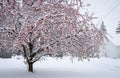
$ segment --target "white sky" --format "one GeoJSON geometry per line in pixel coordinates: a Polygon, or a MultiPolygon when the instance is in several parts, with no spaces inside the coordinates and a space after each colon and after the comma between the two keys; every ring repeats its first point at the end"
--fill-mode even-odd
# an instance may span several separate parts
{"type": "MultiPolygon", "coordinates": [[[[120,0],[83,0],[83,2],[86,1],[86,2],[91,4],[91,6],[87,9],[94,13],[96,17],[97,17],[99,18],[95,21],[96,23],[97,24],[101,24],[101,21],[104,21],[104,23],[107,29],[108,33],[112,36],[116,35],[115,34],[115,30],[118,25],[118,23],[120,20],[120,0]]],[[[23,0],[17,0],[21,2],[23,0]]]]}
{"type": "Polygon", "coordinates": [[[120,33],[119,35],[115,33],[116,27],[117,27],[120,20],[120,0],[85,0],[86,2],[91,4],[91,6],[87,9],[90,11],[94,13],[97,18],[98,16],[98,18],[95,22],[95,23],[100,25],[102,20],[103,22],[104,20],[105,27],[106,25],[107,32],[111,35],[111,39],[113,42],[114,43],[117,45],[120,45],[120,33]]]}
{"type": "Polygon", "coordinates": [[[106,26],[108,33],[112,35],[112,36],[115,35],[115,30],[118,25],[118,23],[120,20],[120,0],[85,0],[91,4],[90,10],[92,10],[90,11],[95,13],[95,16],[99,17],[98,18],[96,22],[98,24],[102,23],[100,22],[103,21],[104,21],[104,23],[106,26]]]}
{"type": "MultiPolygon", "coordinates": [[[[91,4],[91,6],[87,9],[91,12],[94,13],[97,18],[98,16],[98,19],[96,19],[95,23],[100,25],[103,20],[106,27],[107,31],[112,37],[113,38],[115,38],[116,37],[116,33],[115,30],[118,25],[118,24],[120,20],[120,0],[83,0],[83,2],[86,1],[86,2],[91,4]]],[[[120,43],[120,34],[118,38],[117,36],[117,40],[116,39],[112,39],[116,42],[118,42],[119,41],[120,43]]],[[[23,0],[18,0],[21,1],[23,0]]]]}

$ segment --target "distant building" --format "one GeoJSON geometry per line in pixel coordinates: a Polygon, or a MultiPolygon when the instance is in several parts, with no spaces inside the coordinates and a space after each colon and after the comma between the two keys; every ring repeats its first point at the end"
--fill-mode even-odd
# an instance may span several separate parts
{"type": "Polygon", "coordinates": [[[115,36],[114,39],[109,41],[104,50],[105,57],[118,58],[120,58],[120,36],[115,36]]]}
{"type": "Polygon", "coordinates": [[[108,57],[116,58],[120,58],[120,46],[115,45],[115,44],[110,41],[106,47],[105,56],[108,57]]]}

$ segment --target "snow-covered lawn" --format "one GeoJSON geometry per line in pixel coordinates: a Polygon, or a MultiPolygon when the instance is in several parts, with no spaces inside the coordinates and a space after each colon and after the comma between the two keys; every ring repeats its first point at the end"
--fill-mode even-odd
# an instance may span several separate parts
{"type": "Polygon", "coordinates": [[[13,57],[12,59],[0,59],[0,78],[120,78],[120,59],[104,58],[99,58],[101,59],[96,58],[92,58],[89,62],[88,60],[80,61],[74,60],[74,61],[72,64],[68,57],[66,57],[62,59],[58,59],[56,60],[52,58],[46,58],[46,60],[44,61],[38,61],[38,62],[34,64],[34,73],[27,72],[27,69],[25,64],[24,63],[23,59],[17,59],[17,57],[13,57]]]}

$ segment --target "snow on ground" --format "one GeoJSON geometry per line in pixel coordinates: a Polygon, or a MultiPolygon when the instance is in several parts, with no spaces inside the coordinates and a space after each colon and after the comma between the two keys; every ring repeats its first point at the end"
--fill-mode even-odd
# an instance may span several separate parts
{"type": "Polygon", "coordinates": [[[0,57],[0,78],[120,78],[120,59],[104,58],[99,58],[101,59],[96,58],[92,58],[89,62],[88,60],[80,61],[74,60],[73,64],[68,57],[66,57],[62,59],[58,59],[56,60],[52,58],[46,58],[46,60],[40,61],[34,64],[34,73],[27,72],[27,69],[23,59],[18,59],[18,57],[14,57],[11,59],[1,59],[0,57]]]}

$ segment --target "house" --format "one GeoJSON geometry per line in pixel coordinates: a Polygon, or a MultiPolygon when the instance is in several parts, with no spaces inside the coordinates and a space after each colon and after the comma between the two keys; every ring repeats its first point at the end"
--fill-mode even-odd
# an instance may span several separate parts
{"type": "Polygon", "coordinates": [[[120,36],[114,36],[112,40],[111,38],[105,47],[104,52],[105,53],[105,57],[118,58],[120,58],[120,36]]]}

